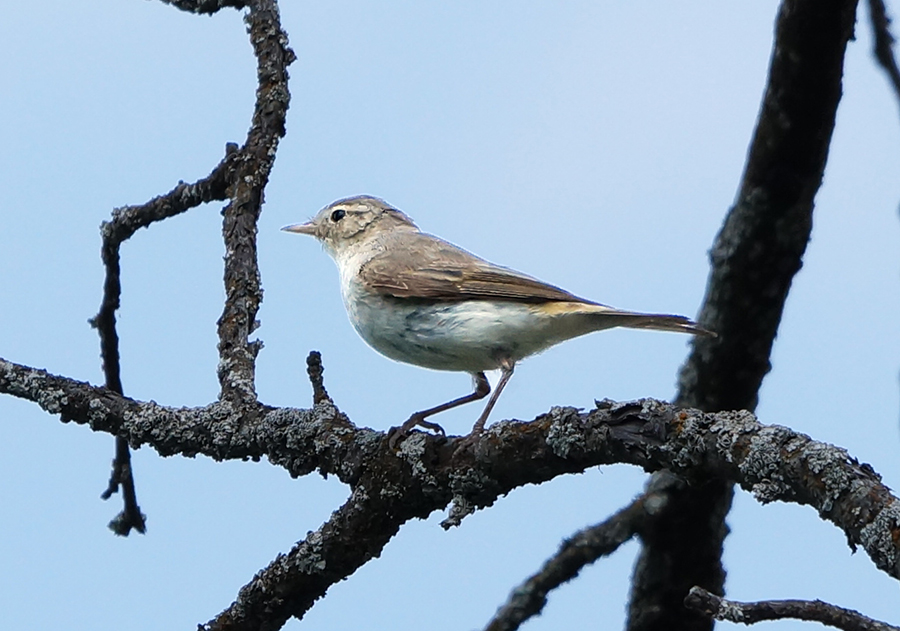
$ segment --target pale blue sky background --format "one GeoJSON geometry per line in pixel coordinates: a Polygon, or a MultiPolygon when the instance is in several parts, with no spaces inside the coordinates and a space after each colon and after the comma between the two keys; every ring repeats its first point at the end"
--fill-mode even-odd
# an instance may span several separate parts
{"type": "MultiPolygon", "coordinates": [[[[313,241],[278,231],[341,196],[366,193],[384,197],[429,230],[491,259],[616,307],[695,314],[704,293],[709,246],[735,194],[764,85],[776,5],[771,1],[665,3],[577,2],[310,2],[284,1],[283,21],[299,59],[291,68],[293,101],[260,224],[259,245],[264,287],[258,389],[267,404],[309,406],[304,358],[311,348],[323,352],[327,389],[355,422],[384,430],[419,409],[467,392],[469,377],[395,364],[366,347],[345,319],[333,264],[313,241]]],[[[4,149],[0,157],[0,356],[99,384],[97,334],[85,323],[100,305],[99,225],[115,206],[138,203],[209,173],[230,141],[243,142],[252,109],[256,68],[238,12],[196,18],[154,1],[52,1],[6,5],[0,28],[0,104],[4,149]]],[[[104,526],[121,504],[97,499],[108,478],[113,439],[48,417],[31,404],[0,396],[0,610],[9,629],[192,629],[222,610],[254,573],[321,524],[348,494],[340,483],[311,476],[297,481],[271,465],[160,457],[146,447],[134,455],[139,498],[148,519],[148,535],[117,539],[104,526]]],[[[898,431],[900,126],[897,105],[870,58],[869,27],[864,19],[848,54],[844,96],[809,253],[791,295],[758,411],[763,422],[786,425],[840,445],[900,486],[900,435],[898,431]]],[[[380,557],[337,586],[295,628],[460,630],[481,627],[507,595],[575,530],[603,519],[633,497],[646,479],[641,471],[621,465],[518,490],[448,533],[437,525],[443,515],[408,524],[380,557]]],[[[126,394],[171,405],[205,405],[217,396],[215,323],[223,299],[218,203],[142,231],[123,247],[123,307],[119,315],[126,394]]],[[[738,599],[819,598],[899,623],[900,590],[862,554],[851,555],[842,534],[805,506],[761,506],[743,492],[737,497],[726,553],[729,595],[738,599]]],[[[670,397],[687,342],[681,336],[622,331],[575,340],[522,364],[492,417],[529,419],[555,405],[590,406],[594,398],[670,397]]],[[[635,543],[558,591],[528,630],[621,627],[635,543]]],[[[440,417],[451,433],[467,432],[479,410],[473,406],[440,417]]]]}

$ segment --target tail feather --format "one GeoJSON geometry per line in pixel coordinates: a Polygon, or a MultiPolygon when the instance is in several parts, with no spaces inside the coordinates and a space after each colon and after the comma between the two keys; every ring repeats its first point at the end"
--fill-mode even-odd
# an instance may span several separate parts
{"type": "Polygon", "coordinates": [[[616,322],[615,326],[630,328],[688,333],[689,334],[716,337],[715,333],[699,325],[685,316],[664,314],[653,314],[623,311],[617,309],[610,308],[601,312],[604,318],[611,318],[616,322]]]}

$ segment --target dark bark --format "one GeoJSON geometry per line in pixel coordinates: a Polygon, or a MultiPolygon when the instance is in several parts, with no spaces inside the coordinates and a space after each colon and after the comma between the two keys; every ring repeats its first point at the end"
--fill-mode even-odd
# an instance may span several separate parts
{"type": "Polygon", "coordinates": [[[900,631],[900,628],[866,617],[856,611],[843,608],[817,600],[812,601],[794,600],[763,601],[747,603],[727,600],[699,588],[693,588],[685,600],[685,605],[690,608],[716,619],[749,625],[762,621],[793,619],[818,622],[847,631],[900,631]]]}
{"type": "Polygon", "coordinates": [[[893,46],[895,39],[890,31],[891,20],[888,16],[883,0],[869,0],[869,8],[875,42],[873,53],[887,75],[896,96],[900,101],[900,70],[893,52],[893,46]]]}
{"type": "MultiPolygon", "coordinates": [[[[132,206],[116,209],[111,220],[101,224],[101,256],[105,270],[102,302],[98,313],[90,322],[100,336],[102,366],[106,387],[120,394],[124,393],[121,377],[119,342],[116,326],[116,311],[120,308],[121,289],[120,266],[120,246],[139,229],[186,211],[203,203],[226,198],[228,174],[232,167],[230,157],[234,155],[233,149],[228,150],[229,155],[205,178],[190,185],[181,183],[168,193],[139,206],[132,206]]],[[[115,456],[108,486],[100,497],[108,499],[121,488],[124,507],[108,526],[118,535],[127,536],[132,529],[145,533],[145,517],[138,506],[128,443],[120,438],[116,438],[115,456]]]]}
{"type": "Polygon", "coordinates": [[[290,616],[300,617],[334,584],[377,555],[405,522],[457,504],[477,509],[487,507],[514,489],[605,464],[630,463],[651,471],[668,470],[695,484],[711,478],[737,483],[762,502],[787,501],[812,506],[820,516],[841,528],[851,546],[861,546],[880,570],[900,579],[900,504],[869,465],[858,463],[842,449],[813,440],[785,427],[760,425],[750,412],[705,413],[650,399],[626,403],[605,401],[589,412],[557,407],[529,424],[504,420],[476,439],[437,437],[414,432],[396,453],[388,447],[387,434],[355,427],[327,400],[307,411],[258,405],[252,414],[223,400],[201,408],[171,408],[133,400],[103,388],[0,360],[0,392],[36,402],[49,414],[124,438],[133,446],[150,445],[162,455],[205,455],[217,459],[266,458],[295,477],[315,471],[336,476],[352,488],[351,500],[320,529],[286,555],[279,556],[241,591],[236,602],[208,625],[216,629],[278,629],[290,616]]]}
{"type": "Polygon", "coordinates": [[[235,8],[239,9],[248,7],[252,4],[251,0],[161,0],[165,3],[187,12],[210,15],[224,8],[235,8]]]}
{"type": "Polygon", "coordinates": [[[583,530],[563,542],[558,553],[546,561],[540,570],[514,589],[506,603],[500,608],[486,627],[484,631],[514,631],[526,620],[541,613],[547,601],[547,595],[550,591],[575,578],[585,566],[613,553],[624,543],[653,523],[652,516],[663,510],[672,499],[674,491],[685,486],[684,479],[664,470],[657,476],[652,476],[645,492],[628,505],[600,524],[583,530]]]}
{"type": "MultiPolygon", "coordinates": [[[[257,60],[258,89],[252,124],[244,146],[226,144],[226,156],[206,178],[192,184],[179,183],[173,190],[142,205],[115,209],[111,220],[101,225],[102,244],[101,255],[106,271],[100,312],[90,321],[100,335],[102,363],[107,389],[123,394],[116,319],[121,297],[120,264],[120,246],[139,229],[212,201],[231,200],[224,210],[223,235],[226,247],[225,271],[226,303],[219,325],[219,375],[222,398],[228,398],[235,406],[246,405],[251,415],[257,406],[254,383],[255,359],[262,345],[260,341],[250,341],[249,337],[258,326],[256,315],[262,296],[256,253],[256,226],[279,139],[285,134],[285,119],[289,101],[287,66],[294,60],[294,54],[287,46],[287,36],[280,27],[277,5],[272,1],[260,0],[254,3],[246,19],[257,60]]],[[[109,483],[102,496],[106,500],[122,488],[125,509],[108,524],[116,534],[127,535],[133,528],[144,533],[146,520],[137,502],[128,443],[117,436],[116,451],[109,483]]],[[[226,6],[243,8],[251,2],[194,1],[181,0],[169,2],[181,9],[198,13],[212,13],[226,6]]]]}
{"type": "Polygon", "coordinates": [[[699,322],[720,336],[698,340],[682,372],[677,406],[651,400],[621,404],[605,401],[589,412],[557,407],[530,423],[504,422],[469,442],[415,433],[393,451],[384,433],[355,427],[328,398],[317,353],[307,359],[315,406],[309,410],[273,408],[258,401],[254,382],[255,360],[262,343],[251,340],[262,295],[256,252],[256,226],[289,102],[287,67],[293,60],[274,0],[163,0],[185,11],[211,14],[225,7],[251,8],[246,18],[258,65],[258,90],[252,125],[243,146],[229,145],[224,159],[204,181],[182,185],[144,205],[116,210],[102,229],[106,278],[102,308],[93,322],[100,332],[106,387],[100,388],[0,359],[0,392],[34,401],[51,414],[117,436],[117,457],[109,492],[123,484],[126,508],[116,526],[126,531],[143,523],[131,482],[128,446],[150,445],[162,455],[207,455],[216,459],[267,459],[296,477],[310,473],[332,474],[351,487],[351,498],[320,529],[258,573],[230,607],[205,626],[210,629],[279,629],[291,616],[300,618],[332,586],[378,555],[405,522],[451,506],[444,527],[458,525],[464,517],[523,484],[534,484],[603,464],[630,463],[656,473],[645,496],[603,524],[582,533],[525,586],[497,628],[511,628],[539,609],[545,592],[576,574],[580,568],[636,533],[646,542],[635,571],[629,622],[631,629],[709,629],[710,618],[684,608],[684,597],[695,584],[720,594],[725,580],[720,558],[734,483],[764,502],[779,500],[807,504],[843,530],[851,546],[861,546],[879,568],[900,579],[900,505],[872,469],[842,451],[780,426],[761,426],[750,413],[722,410],[754,409],[787,294],[809,239],[814,196],[821,182],[840,94],[844,48],[852,33],[856,2],[789,0],[781,8],[767,90],[740,191],[711,252],[712,272],[699,322]],[[223,222],[226,302],[219,324],[219,400],[201,408],[172,408],[123,396],[114,316],[120,301],[119,245],[139,228],[210,201],[227,199],[223,222]],[[674,473],[683,482],[663,485],[674,473]]]}
{"type": "Polygon", "coordinates": [[[218,322],[219,348],[220,358],[218,372],[221,389],[220,398],[251,406],[256,402],[255,383],[255,360],[262,346],[261,341],[250,341],[249,337],[259,326],[256,316],[262,297],[261,281],[257,258],[256,233],[264,195],[280,138],[285,135],[285,120],[290,98],[287,67],[294,59],[294,53],[287,46],[287,36],[281,28],[277,5],[274,0],[255,0],[245,20],[257,60],[258,89],[252,124],[245,143],[238,151],[234,172],[229,180],[229,202],[223,211],[223,237],[226,247],[224,280],[226,295],[224,310],[218,322]]]}
{"type": "MultiPolygon", "coordinates": [[[[770,369],[770,354],[793,277],[799,271],[812,226],[813,202],[822,180],[841,92],[845,48],[853,34],[856,0],[785,0],[780,7],[766,91],[737,199],[727,217],[710,253],[712,267],[706,295],[698,320],[702,326],[718,333],[718,338],[695,338],[692,352],[682,369],[677,403],[706,410],[755,409],[762,380],[770,369]]],[[[707,631],[713,621],[683,607],[683,598],[695,584],[717,594],[724,594],[725,571],[721,562],[722,546],[728,530],[725,519],[733,497],[732,484],[720,479],[703,481],[687,488],[647,533],[634,571],[628,626],[631,631],[707,631]]]]}

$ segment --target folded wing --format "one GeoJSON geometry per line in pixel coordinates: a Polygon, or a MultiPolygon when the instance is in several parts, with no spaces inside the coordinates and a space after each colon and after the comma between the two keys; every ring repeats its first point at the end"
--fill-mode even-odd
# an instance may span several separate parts
{"type": "Polygon", "coordinates": [[[493,264],[447,242],[425,234],[410,235],[405,233],[401,247],[391,239],[385,240],[385,250],[371,259],[361,267],[359,278],[368,288],[384,295],[400,298],[451,301],[476,299],[505,300],[530,303],[551,302],[578,302],[586,304],[599,304],[581,298],[562,289],[513,270],[493,264]]]}

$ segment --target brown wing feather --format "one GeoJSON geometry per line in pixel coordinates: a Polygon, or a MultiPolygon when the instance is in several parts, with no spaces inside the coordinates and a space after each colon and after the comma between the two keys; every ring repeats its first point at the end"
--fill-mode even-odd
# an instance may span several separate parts
{"type": "Polygon", "coordinates": [[[523,302],[540,302],[559,301],[595,304],[556,287],[510,269],[495,265],[453,245],[430,235],[404,233],[401,247],[391,239],[384,241],[385,250],[361,266],[359,275],[361,281],[371,289],[385,295],[401,298],[415,298],[446,301],[455,301],[469,299],[496,299],[523,302]]]}

